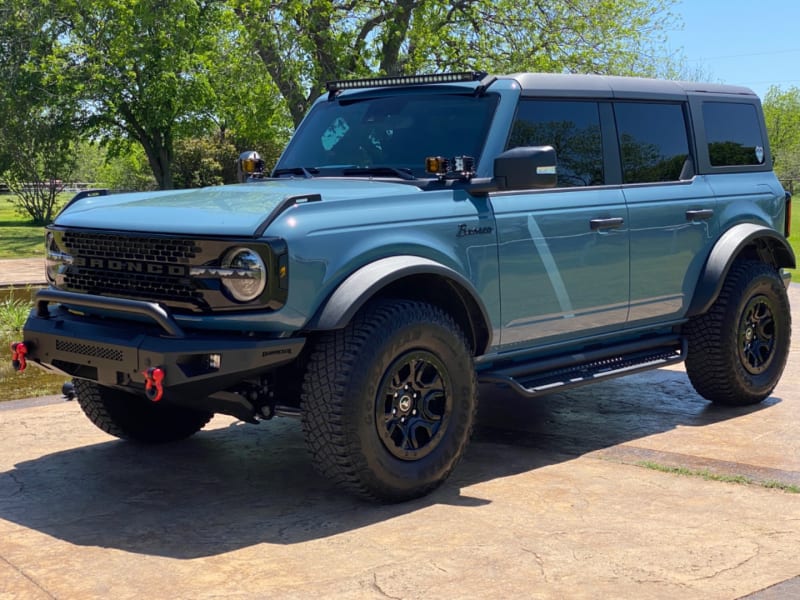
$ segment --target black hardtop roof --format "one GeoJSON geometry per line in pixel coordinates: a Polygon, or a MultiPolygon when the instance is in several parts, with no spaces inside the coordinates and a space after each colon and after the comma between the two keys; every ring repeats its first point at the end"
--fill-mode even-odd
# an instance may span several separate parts
{"type": "Polygon", "coordinates": [[[514,79],[521,85],[523,96],[584,97],[675,99],[684,99],[689,95],[699,94],[732,95],[757,97],[754,92],[746,87],[703,82],[692,82],[630,77],[583,74],[529,73],[516,73],[498,76],[498,79],[514,79]]]}

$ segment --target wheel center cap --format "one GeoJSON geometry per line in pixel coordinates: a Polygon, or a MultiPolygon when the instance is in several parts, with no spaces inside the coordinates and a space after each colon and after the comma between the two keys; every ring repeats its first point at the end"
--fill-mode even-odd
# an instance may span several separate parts
{"type": "Polygon", "coordinates": [[[404,412],[408,412],[411,408],[413,403],[412,398],[408,395],[404,395],[399,399],[398,406],[399,409],[404,412]]]}
{"type": "Polygon", "coordinates": [[[748,327],[745,333],[745,339],[747,342],[751,342],[754,336],[754,333],[752,327],[748,327]]]}

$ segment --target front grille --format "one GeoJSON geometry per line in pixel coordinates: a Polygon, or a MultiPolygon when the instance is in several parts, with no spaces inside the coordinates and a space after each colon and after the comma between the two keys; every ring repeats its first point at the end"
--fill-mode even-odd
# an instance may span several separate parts
{"type": "Polygon", "coordinates": [[[61,240],[62,248],[74,258],[73,263],[64,274],[62,288],[71,291],[101,295],[107,295],[161,302],[169,306],[201,308],[204,304],[203,295],[188,275],[189,267],[195,264],[203,249],[193,240],[148,236],[135,236],[66,230],[61,240]]]}
{"type": "Polygon", "coordinates": [[[157,303],[175,313],[200,313],[209,314],[222,311],[257,310],[276,310],[283,306],[287,295],[284,264],[284,282],[272,275],[279,272],[278,256],[287,254],[285,243],[277,237],[263,240],[211,237],[176,237],[156,234],[105,230],[71,229],[50,225],[47,236],[52,236],[48,250],[54,258],[48,258],[48,270],[54,286],[64,291],[101,296],[109,296],[157,303]],[[227,291],[218,275],[204,275],[206,268],[220,267],[223,257],[233,249],[244,245],[258,252],[266,265],[267,287],[261,297],[246,303],[237,302],[227,291]],[[200,270],[192,277],[191,272],[196,266],[200,270]]]}

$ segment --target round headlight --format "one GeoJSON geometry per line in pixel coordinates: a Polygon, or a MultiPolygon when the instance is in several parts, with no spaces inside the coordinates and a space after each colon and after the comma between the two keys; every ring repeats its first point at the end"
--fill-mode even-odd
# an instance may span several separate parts
{"type": "Polygon", "coordinates": [[[221,266],[224,272],[221,278],[222,283],[233,298],[240,302],[249,302],[259,297],[263,292],[266,286],[267,278],[266,266],[258,253],[248,248],[239,247],[230,251],[224,256],[221,266]]]}

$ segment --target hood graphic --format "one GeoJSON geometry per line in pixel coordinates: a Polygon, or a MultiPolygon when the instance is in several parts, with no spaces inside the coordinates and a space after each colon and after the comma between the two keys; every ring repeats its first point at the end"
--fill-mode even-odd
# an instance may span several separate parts
{"type": "Polygon", "coordinates": [[[55,226],[188,235],[254,236],[286,198],[318,196],[325,202],[406,194],[421,190],[412,186],[382,181],[329,178],[316,180],[300,179],[278,179],[252,183],[195,189],[116,194],[83,198],[70,205],[56,217],[55,226]]]}

